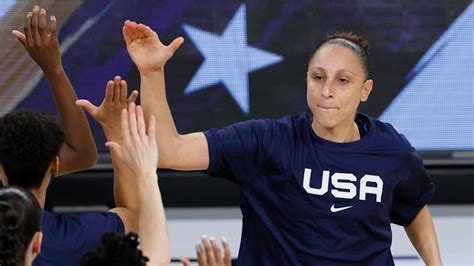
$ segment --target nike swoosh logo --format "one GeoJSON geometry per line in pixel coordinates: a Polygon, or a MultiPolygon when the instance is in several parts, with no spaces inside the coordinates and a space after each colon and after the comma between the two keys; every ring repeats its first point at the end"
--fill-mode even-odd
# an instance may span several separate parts
{"type": "Polygon", "coordinates": [[[334,212],[339,212],[353,207],[354,206],[349,206],[341,207],[337,208],[339,207],[335,207],[335,204],[333,204],[330,209],[331,212],[336,213],[334,212]]]}

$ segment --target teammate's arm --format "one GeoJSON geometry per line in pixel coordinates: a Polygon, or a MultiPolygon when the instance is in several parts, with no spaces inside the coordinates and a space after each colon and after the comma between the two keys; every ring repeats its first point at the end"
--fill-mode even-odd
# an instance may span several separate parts
{"type": "MultiPolygon", "coordinates": [[[[118,76],[112,80],[108,81],[105,92],[105,96],[100,106],[95,106],[87,100],[82,99],[77,101],[76,104],[83,107],[101,126],[104,131],[107,141],[117,142],[121,143],[121,112],[128,107],[128,103],[135,102],[138,95],[138,91],[133,91],[128,99],[128,88],[127,83],[118,76]]],[[[134,177],[134,173],[130,173],[125,165],[117,159],[115,153],[111,153],[113,167],[114,169],[114,198],[116,207],[110,211],[117,213],[123,222],[125,229],[125,233],[138,231],[138,225],[139,203],[137,189],[137,183],[134,177]]]]}
{"type": "Polygon", "coordinates": [[[140,245],[143,252],[150,260],[146,265],[170,265],[170,248],[165,214],[160,192],[158,187],[156,170],[158,158],[158,152],[155,134],[155,120],[154,115],[150,117],[148,130],[146,133],[143,111],[140,106],[135,107],[135,103],[131,103],[127,111],[123,109],[121,117],[122,137],[121,143],[113,142],[107,142],[107,146],[111,148],[112,153],[121,165],[132,175],[128,176],[136,181],[138,189],[136,192],[138,195],[140,208],[138,232],[141,240],[140,245]]]}
{"type": "Polygon", "coordinates": [[[125,21],[123,29],[123,33],[129,54],[136,65],[140,73],[141,83],[141,101],[146,115],[155,115],[157,123],[156,136],[158,145],[160,152],[159,163],[159,167],[181,170],[203,170],[208,168],[209,162],[209,157],[207,140],[202,132],[183,135],[179,134],[174,123],[166,97],[164,71],[165,64],[184,41],[181,37],[177,38],[168,46],[163,45],[159,39],[157,34],[147,26],[129,21],[125,21]]]}
{"type": "Polygon", "coordinates": [[[27,15],[24,27],[25,34],[15,30],[13,33],[24,47],[33,60],[37,63],[42,70],[48,82],[55,100],[58,111],[60,122],[65,132],[65,142],[60,150],[60,166],[58,175],[60,175],[85,169],[94,165],[98,158],[96,146],[91,130],[85,115],[81,109],[75,103],[77,97],[73,88],[62,66],[57,30],[56,18],[52,16],[47,20],[46,10],[35,6],[32,11],[27,15]]]}
{"type": "Polygon", "coordinates": [[[427,206],[425,206],[419,211],[417,215],[414,219],[409,225],[404,228],[413,245],[427,266],[439,266],[443,264],[441,258],[436,234],[434,226],[431,215],[427,206]]]}

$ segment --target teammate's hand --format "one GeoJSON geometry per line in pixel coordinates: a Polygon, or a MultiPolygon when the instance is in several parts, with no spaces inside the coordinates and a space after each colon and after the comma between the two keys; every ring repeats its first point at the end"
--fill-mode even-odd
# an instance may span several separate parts
{"type": "Polygon", "coordinates": [[[30,56],[40,67],[45,74],[59,73],[63,71],[61,61],[59,43],[57,35],[57,25],[55,16],[51,16],[48,22],[46,10],[38,6],[34,6],[33,10],[27,14],[24,26],[24,33],[17,30],[13,30],[12,33],[20,42],[24,47],[30,56]]]}
{"type": "Polygon", "coordinates": [[[181,36],[172,41],[170,45],[163,45],[158,36],[151,28],[143,24],[138,24],[135,22],[127,20],[124,24],[123,29],[123,34],[127,47],[128,52],[133,61],[136,65],[141,74],[146,74],[163,68],[167,61],[171,58],[174,53],[181,45],[185,41],[181,36]]]}
{"type": "Polygon", "coordinates": [[[121,165],[130,172],[135,174],[133,175],[140,180],[147,180],[153,182],[156,187],[156,173],[158,158],[158,151],[155,134],[156,123],[154,115],[150,115],[148,133],[146,130],[144,115],[141,106],[136,106],[135,103],[130,103],[128,109],[123,109],[121,115],[121,129],[122,139],[120,142],[112,141],[107,141],[106,146],[110,148],[112,153],[115,153],[121,165]]]}
{"type": "Polygon", "coordinates": [[[138,91],[134,90],[127,99],[128,89],[127,84],[125,80],[121,80],[121,76],[116,76],[113,81],[111,80],[106,84],[105,96],[100,106],[93,105],[90,101],[83,99],[77,100],[76,104],[84,108],[102,127],[106,135],[108,141],[119,141],[121,134],[121,114],[122,110],[128,108],[128,104],[135,101],[138,95],[138,91]]]}
{"type": "MultiPolygon", "coordinates": [[[[230,247],[226,240],[222,238],[222,243],[224,251],[224,255],[223,257],[219,247],[214,239],[208,240],[207,237],[202,237],[202,245],[196,245],[196,252],[199,266],[232,266],[231,260],[231,256],[230,247]],[[204,246],[204,249],[201,247],[204,246]]],[[[191,266],[191,262],[185,257],[181,257],[180,260],[183,264],[183,266],[191,266]]]]}

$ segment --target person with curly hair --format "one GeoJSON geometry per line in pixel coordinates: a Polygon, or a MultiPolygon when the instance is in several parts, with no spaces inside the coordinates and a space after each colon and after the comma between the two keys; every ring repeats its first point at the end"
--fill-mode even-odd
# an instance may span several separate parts
{"type": "Polygon", "coordinates": [[[32,193],[24,189],[17,187],[9,187],[0,189],[0,265],[5,266],[17,266],[19,265],[30,266],[35,258],[41,252],[42,233],[40,232],[41,216],[41,209],[36,199],[32,193]]]}
{"type": "Polygon", "coordinates": [[[183,42],[184,38],[178,37],[167,46],[162,44],[155,32],[147,26],[126,20],[123,29],[124,37],[130,56],[140,72],[142,104],[147,115],[154,114],[158,120],[156,135],[160,152],[159,167],[180,170],[206,170],[208,174],[228,179],[238,184],[243,222],[242,235],[237,265],[257,265],[395,265],[390,249],[392,241],[391,223],[402,225],[414,246],[425,263],[432,266],[442,264],[434,226],[427,205],[434,194],[434,184],[424,168],[422,161],[406,138],[395,130],[391,125],[357,112],[359,104],[368,100],[374,84],[369,72],[368,42],[360,36],[347,32],[330,35],[319,44],[309,58],[306,76],[307,103],[312,114],[304,113],[275,120],[261,119],[237,123],[221,129],[185,134],[178,133],[166,99],[164,66],[183,42]]]}
{"type": "MultiPolygon", "coordinates": [[[[18,31],[13,32],[30,55],[42,69],[49,83],[57,104],[60,124],[51,115],[27,111],[19,111],[7,114],[0,118],[0,175],[3,186],[18,186],[31,191],[38,201],[41,208],[44,208],[48,185],[53,177],[81,170],[93,166],[97,159],[97,149],[88,122],[82,109],[76,105],[77,97],[61,65],[59,46],[56,30],[56,20],[54,16],[47,20],[45,10],[36,5],[26,18],[24,34],[18,31]]],[[[34,265],[79,265],[84,254],[99,245],[103,234],[110,231],[119,234],[137,230],[137,220],[138,206],[135,199],[136,190],[131,190],[130,182],[123,176],[127,173],[118,168],[114,177],[114,190],[116,207],[107,212],[93,212],[74,215],[58,215],[41,209],[43,239],[41,252],[34,261],[34,265]]],[[[135,100],[137,96],[136,91],[127,99],[127,85],[117,76],[113,81],[108,81],[106,89],[106,97],[97,112],[119,113],[128,103],[135,100]]],[[[120,126],[113,120],[106,132],[109,138],[120,126]]]]}

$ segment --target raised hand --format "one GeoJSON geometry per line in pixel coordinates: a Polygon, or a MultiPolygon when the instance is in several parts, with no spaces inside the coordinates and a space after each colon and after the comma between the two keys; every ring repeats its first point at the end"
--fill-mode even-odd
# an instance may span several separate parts
{"type": "Polygon", "coordinates": [[[24,26],[24,33],[17,30],[13,30],[12,33],[20,42],[24,47],[33,60],[37,63],[45,74],[56,73],[62,71],[62,68],[59,43],[57,35],[57,25],[55,16],[51,16],[48,20],[47,17],[46,10],[38,6],[34,6],[33,10],[27,14],[24,26]]]}
{"type": "Polygon", "coordinates": [[[135,22],[127,20],[124,24],[123,29],[123,34],[127,47],[128,52],[141,74],[146,74],[162,68],[184,41],[183,37],[179,37],[172,41],[170,45],[166,46],[160,40],[156,32],[155,32],[149,27],[143,24],[138,24],[135,22]]]}
{"type": "Polygon", "coordinates": [[[128,104],[135,101],[138,95],[138,91],[134,90],[127,99],[128,89],[127,84],[125,80],[121,80],[121,76],[116,76],[113,81],[111,80],[106,84],[105,96],[100,106],[93,105],[90,101],[83,99],[77,100],[76,104],[84,108],[102,127],[107,137],[108,141],[118,141],[121,135],[120,131],[121,129],[121,114],[122,110],[128,108],[128,104]]]}
{"type": "MultiPolygon", "coordinates": [[[[199,266],[232,266],[230,247],[228,243],[225,239],[222,239],[222,243],[224,251],[224,256],[222,256],[221,251],[215,239],[211,238],[210,241],[205,235],[202,239],[202,245],[196,245],[196,252],[199,266]],[[204,246],[204,249],[201,247],[204,246]]],[[[183,264],[183,266],[191,266],[190,260],[184,257],[181,257],[180,260],[183,264]]]]}
{"type": "Polygon", "coordinates": [[[138,178],[145,178],[156,186],[156,173],[158,158],[158,150],[155,135],[155,117],[151,115],[149,121],[148,133],[146,131],[144,115],[141,106],[136,106],[135,103],[130,103],[128,109],[123,109],[121,115],[121,129],[122,139],[120,142],[112,141],[108,141],[106,144],[117,157],[122,166],[126,168],[138,178]]]}

